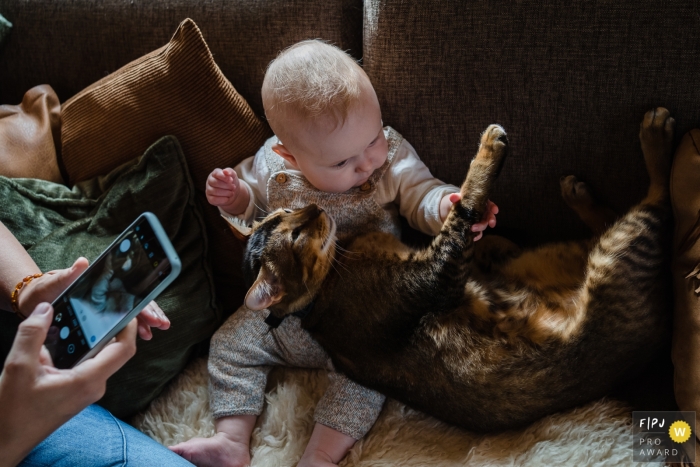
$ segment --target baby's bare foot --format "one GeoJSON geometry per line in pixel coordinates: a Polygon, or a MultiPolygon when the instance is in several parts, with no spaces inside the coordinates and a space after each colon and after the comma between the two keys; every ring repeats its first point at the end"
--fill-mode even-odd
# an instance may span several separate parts
{"type": "Polygon", "coordinates": [[[217,433],[213,438],[194,438],[188,441],[170,447],[168,448],[185,459],[199,467],[247,467],[250,463],[250,453],[248,445],[228,438],[223,433],[217,433]]]}

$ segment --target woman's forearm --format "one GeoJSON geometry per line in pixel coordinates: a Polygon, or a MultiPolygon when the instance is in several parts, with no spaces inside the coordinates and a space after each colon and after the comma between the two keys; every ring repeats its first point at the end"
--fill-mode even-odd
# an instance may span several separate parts
{"type": "Polygon", "coordinates": [[[0,225],[0,309],[10,311],[12,310],[10,303],[11,295],[17,283],[27,276],[33,274],[41,272],[39,268],[19,242],[1,222],[0,225]]]}

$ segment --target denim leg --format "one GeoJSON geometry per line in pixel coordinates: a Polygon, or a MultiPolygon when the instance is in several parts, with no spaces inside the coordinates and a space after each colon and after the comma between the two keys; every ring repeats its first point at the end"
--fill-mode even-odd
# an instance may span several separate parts
{"type": "Polygon", "coordinates": [[[91,405],[67,422],[38,445],[19,465],[23,467],[47,466],[56,467],[119,467],[123,466],[134,467],[169,467],[192,466],[192,464],[129,425],[113,417],[111,413],[96,405],[91,405]]]}

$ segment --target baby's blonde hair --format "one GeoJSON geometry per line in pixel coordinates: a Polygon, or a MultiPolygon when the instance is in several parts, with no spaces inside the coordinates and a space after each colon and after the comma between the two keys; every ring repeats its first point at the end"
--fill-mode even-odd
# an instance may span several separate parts
{"type": "Polygon", "coordinates": [[[352,105],[360,100],[362,79],[368,79],[356,61],[340,49],[320,40],[307,40],[295,44],[282,51],[268,66],[262,86],[262,97],[266,116],[273,130],[279,136],[283,126],[282,120],[286,118],[300,118],[306,120],[311,120],[321,117],[330,117],[334,127],[344,122],[352,105]]]}

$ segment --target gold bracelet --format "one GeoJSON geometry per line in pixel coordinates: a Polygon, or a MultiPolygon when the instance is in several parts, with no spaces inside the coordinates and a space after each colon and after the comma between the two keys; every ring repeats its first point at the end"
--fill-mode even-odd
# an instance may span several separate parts
{"type": "Polygon", "coordinates": [[[41,277],[44,273],[36,273],[38,274],[29,275],[23,278],[15,287],[11,295],[11,306],[14,312],[22,319],[27,319],[20,311],[18,305],[18,296],[21,289],[26,285],[30,283],[33,279],[41,277]]]}

